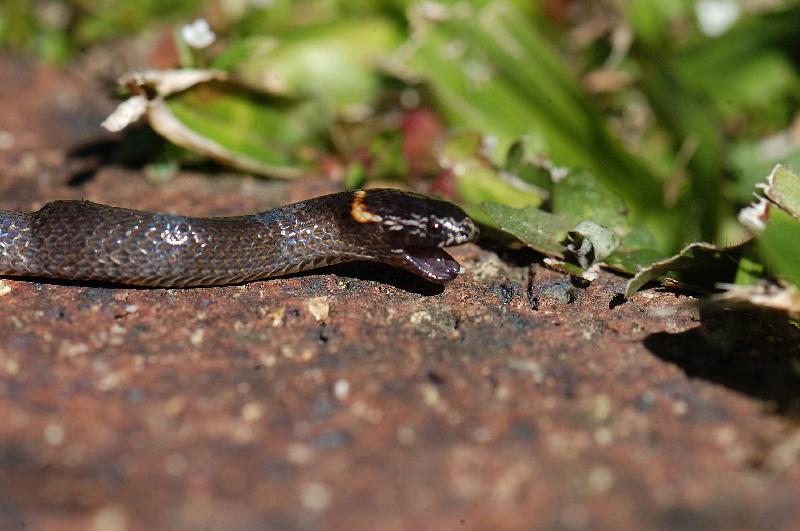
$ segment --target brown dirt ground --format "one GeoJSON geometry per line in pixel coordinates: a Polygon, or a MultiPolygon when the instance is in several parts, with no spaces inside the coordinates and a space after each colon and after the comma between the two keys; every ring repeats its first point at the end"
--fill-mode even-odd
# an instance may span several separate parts
{"type": "MultiPolygon", "coordinates": [[[[799,331],[778,319],[736,314],[700,315],[689,296],[650,288],[622,304],[623,278],[608,273],[586,288],[542,267],[535,256],[470,245],[453,250],[467,272],[443,290],[382,267],[354,265],[240,286],[202,289],[130,289],[11,279],[0,280],[0,529],[72,530],[441,529],[800,529],[799,331]]],[[[167,184],[154,185],[142,178],[141,167],[107,163],[118,141],[97,127],[112,105],[101,90],[82,77],[0,54],[0,130],[8,133],[0,150],[0,208],[31,210],[54,198],[81,198],[138,208],[213,215],[255,211],[332,189],[325,181],[285,184],[228,175],[183,172],[167,184]]]]}

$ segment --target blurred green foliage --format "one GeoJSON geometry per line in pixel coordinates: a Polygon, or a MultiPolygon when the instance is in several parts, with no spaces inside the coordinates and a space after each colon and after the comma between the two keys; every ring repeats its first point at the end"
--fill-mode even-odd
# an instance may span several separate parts
{"type": "Polygon", "coordinates": [[[73,58],[80,51],[91,45],[110,39],[131,35],[165,19],[190,16],[201,8],[203,3],[196,0],[140,0],[132,1],[100,0],[3,0],[0,4],[0,46],[21,49],[32,53],[50,62],[61,63],[73,58]]]}
{"type": "MultiPolygon", "coordinates": [[[[324,171],[349,187],[389,180],[451,196],[483,223],[499,226],[545,253],[567,261],[579,235],[567,229],[585,221],[610,231],[619,245],[604,263],[632,275],[647,265],[648,275],[666,274],[670,263],[689,269],[700,255],[721,253],[748,236],[735,217],[775,163],[800,164],[800,81],[797,36],[800,25],[800,4],[797,0],[751,3],[728,0],[451,0],[435,2],[418,0],[177,0],[173,1],[5,0],[0,6],[0,45],[28,51],[50,61],[65,62],[93,45],[153,27],[169,28],[205,15],[219,37],[211,48],[181,55],[185,61],[229,71],[241,84],[231,90],[198,86],[166,100],[172,113],[187,129],[241,155],[262,161],[268,175],[283,176],[324,171]],[[711,246],[685,247],[700,240],[711,246]]],[[[780,252],[797,219],[777,216],[757,248],[769,255],[783,277],[795,280],[780,252]]],[[[748,270],[769,276],[756,251],[747,251],[748,270]]]]}

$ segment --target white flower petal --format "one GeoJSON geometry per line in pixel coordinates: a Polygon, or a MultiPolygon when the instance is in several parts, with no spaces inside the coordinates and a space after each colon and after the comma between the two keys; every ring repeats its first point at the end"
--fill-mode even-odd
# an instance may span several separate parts
{"type": "Polygon", "coordinates": [[[737,21],[741,14],[741,7],[737,0],[698,0],[695,5],[695,11],[700,29],[706,36],[713,37],[718,36],[726,32],[737,21]]]}
{"type": "Polygon", "coordinates": [[[216,40],[216,34],[211,30],[207,21],[202,18],[197,18],[193,23],[182,26],[181,31],[181,36],[188,46],[197,49],[202,49],[211,45],[216,40]]]}

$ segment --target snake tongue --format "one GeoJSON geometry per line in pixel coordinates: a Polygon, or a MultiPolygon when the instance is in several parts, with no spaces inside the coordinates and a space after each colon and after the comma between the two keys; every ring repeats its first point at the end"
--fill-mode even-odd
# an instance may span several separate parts
{"type": "Polygon", "coordinates": [[[396,265],[406,270],[423,277],[432,282],[441,284],[446,283],[454,279],[460,271],[461,267],[456,260],[441,248],[433,247],[410,247],[405,249],[396,256],[400,259],[396,265]]]}

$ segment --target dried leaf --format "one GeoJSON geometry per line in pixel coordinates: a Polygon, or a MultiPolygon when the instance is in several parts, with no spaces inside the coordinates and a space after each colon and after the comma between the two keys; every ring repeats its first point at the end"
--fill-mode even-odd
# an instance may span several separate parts
{"type": "Polygon", "coordinates": [[[793,285],[782,287],[767,283],[760,283],[755,285],[743,285],[723,284],[719,286],[725,291],[708,298],[704,303],[712,307],[720,307],[733,309],[756,310],[765,310],[774,311],[786,314],[790,319],[800,320],[800,289],[793,285]]]}
{"type": "Polygon", "coordinates": [[[134,121],[141,111],[142,98],[147,98],[144,115],[155,131],[173,143],[226,165],[255,174],[283,178],[296,178],[308,172],[307,157],[300,157],[301,153],[315,150],[319,142],[319,133],[324,127],[320,112],[315,111],[313,103],[279,98],[261,93],[232,79],[225,71],[184,69],[132,73],[122,80],[135,96],[122,104],[106,121],[107,126],[120,130],[134,121]],[[138,103],[136,116],[127,111],[134,99],[138,103]]]}

